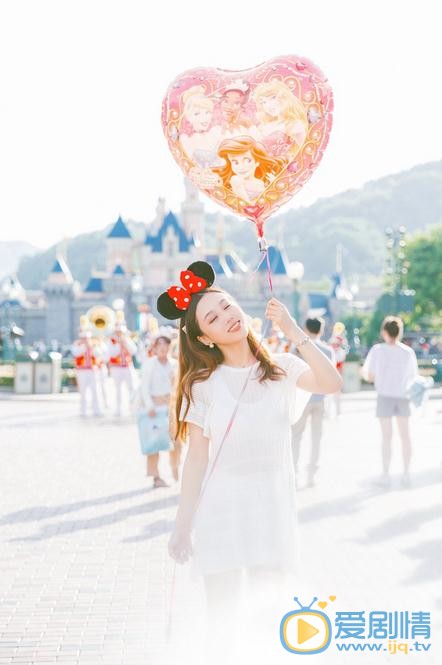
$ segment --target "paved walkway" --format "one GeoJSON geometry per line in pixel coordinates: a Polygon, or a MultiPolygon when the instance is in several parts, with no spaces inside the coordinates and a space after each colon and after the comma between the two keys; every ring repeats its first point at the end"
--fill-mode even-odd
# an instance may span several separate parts
{"type": "MultiPolygon", "coordinates": [[[[77,394],[19,397],[3,394],[0,398],[0,483],[2,499],[0,535],[0,663],[69,663],[81,665],[169,665],[172,661],[165,646],[164,637],[173,566],[165,551],[177,505],[178,486],[152,491],[139,450],[135,426],[130,418],[79,419],[77,394]]],[[[341,418],[327,421],[317,487],[298,491],[302,571],[301,587],[287,590],[286,612],[295,607],[294,594],[307,604],[315,594],[320,600],[336,594],[335,609],[432,611],[432,649],[426,654],[409,654],[406,662],[421,665],[441,663],[442,557],[441,479],[442,399],[429,400],[424,418],[413,418],[414,449],[412,489],[402,491],[398,484],[400,461],[397,439],[393,462],[394,481],[391,491],[379,491],[370,483],[379,471],[380,457],[377,424],[373,417],[374,393],[364,392],[344,397],[341,418]]],[[[341,663],[395,663],[403,654],[346,654],[330,649],[313,659],[333,665],[341,663]]],[[[274,663],[293,662],[296,656],[285,652],[276,639],[274,663]]],[[[301,462],[306,461],[307,445],[302,445],[301,462]]]]}

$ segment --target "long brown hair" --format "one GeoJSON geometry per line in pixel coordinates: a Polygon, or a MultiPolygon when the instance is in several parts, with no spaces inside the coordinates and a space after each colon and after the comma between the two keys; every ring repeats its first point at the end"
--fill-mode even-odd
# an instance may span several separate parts
{"type": "MultiPolygon", "coordinates": [[[[175,413],[175,439],[185,441],[188,431],[187,423],[183,421],[187,414],[190,404],[192,387],[195,382],[207,380],[218,365],[224,361],[223,352],[216,346],[210,348],[198,340],[198,336],[203,336],[196,317],[197,304],[205,293],[212,292],[226,293],[223,289],[210,287],[193,295],[188,309],[180,321],[179,334],[179,371],[177,377],[175,413]],[[181,421],[180,414],[184,395],[187,399],[188,405],[181,421]],[[186,326],[186,332],[182,329],[186,326]]],[[[270,352],[264,346],[259,346],[259,342],[253,330],[249,327],[247,338],[250,350],[260,362],[259,373],[259,381],[270,380],[277,380],[286,375],[286,371],[273,362],[270,352]]]]}

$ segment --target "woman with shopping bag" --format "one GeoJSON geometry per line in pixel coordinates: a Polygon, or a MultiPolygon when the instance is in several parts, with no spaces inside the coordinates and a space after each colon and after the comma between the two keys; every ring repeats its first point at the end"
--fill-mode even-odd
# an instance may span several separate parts
{"type": "Polygon", "coordinates": [[[141,452],[147,456],[147,475],[153,477],[153,488],[170,486],[159,474],[159,452],[168,451],[173,478],[178,482],[179,474],[178,469],[180,460],[181,446],[179,441],[172,444],[173,434],[170,430],[170,410],[177,370],[177,360],[169,354],[171,340],[166,334],[160,334],[155,339],[152,347],[153,355],[143,360],[141,368],[140,399],[137,420],[140,440],[141,452]]]}

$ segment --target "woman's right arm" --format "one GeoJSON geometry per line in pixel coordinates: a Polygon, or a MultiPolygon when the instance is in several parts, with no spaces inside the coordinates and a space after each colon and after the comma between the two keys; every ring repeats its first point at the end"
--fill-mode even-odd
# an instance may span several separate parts
{"type": "Polygon", "coordinates": [[[180,499],[173,532],[169,542],[169,555],[179,563],[185,563],[192,553],[191,538],[191,532],[193,516],[196,508],[208,462],[209,439],[203,435],[202,427],[189,422],[189,447],[183,469],[180,499]]]}

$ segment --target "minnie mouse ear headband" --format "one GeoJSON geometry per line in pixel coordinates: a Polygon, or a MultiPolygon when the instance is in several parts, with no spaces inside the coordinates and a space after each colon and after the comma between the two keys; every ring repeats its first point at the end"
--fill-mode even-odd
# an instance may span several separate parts
{"type": "Polygon", "coordinates": [[[174,320],[183,317],[190,304],[193,294],[203,290],[211,286],[215,280],[215,274],[211,265],[204,261],[196,261],[189,265],[186,270],[181,271],[180,276],[181,286],[172,285],[157,298],[157,309],[160,314],[167,319],[174,320]]]}

